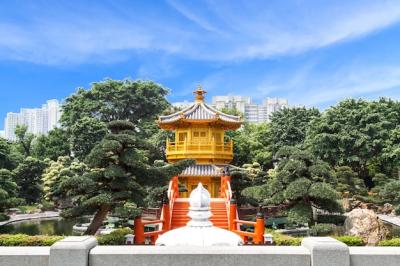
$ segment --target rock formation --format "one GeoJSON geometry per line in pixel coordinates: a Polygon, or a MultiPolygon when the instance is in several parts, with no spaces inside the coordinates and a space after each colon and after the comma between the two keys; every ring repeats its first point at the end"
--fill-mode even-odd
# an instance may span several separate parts
{"type": "Polygon", "coordinates": [[[390,234],[388,230],[378,218],[376,213],[372,210],[366,209],[353,209],[348,215],[345,221],[345,230],[348,235],[357,236],[361,237],[366,245],[370,246],[374,246],[381,240],[386,239],[387,235],[390,234]]]}

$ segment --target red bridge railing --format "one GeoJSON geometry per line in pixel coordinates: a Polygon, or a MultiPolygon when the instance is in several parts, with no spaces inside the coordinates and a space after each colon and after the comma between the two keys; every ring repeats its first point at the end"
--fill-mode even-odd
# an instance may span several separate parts
{"type": "Polygon", "coordinates": [[[264,244],[264,216],[261,214],[257,214],[255,222],[251,221],[240,220],[237,210],[237,206],[236,202],[232,197],[232,192],[230,184],[230,176],[222,176],[221,179],[221,197],[225,198],[226,209],[227,207],[228,226],[230,231],[234,232],[240,236],[246,244],[252,243],[255,244],[264,244]],[[240,225],[246,225],[252,227],[253,232],[241,230],[240,225]]]}
{"type": "Polygon", "coordinates": [[[174,177],[169,183],[169,186],[167,194],[168,196],[168,202],[164,202],[162,208],[160,218],[161,219],[148,221],[143,221],[141,216],[136,217],[134,223],[134,230],[135,238],[134,240],[135,244],[143,245],[147,243],[154,245],[159,235],[169,230],[171,224],[172,212],[175,200],[179,196],[178,177],[174,177]],[[146,233],[144,229],[146,225],[154,225],[158,226],[158,230],[154,231],[147,232],[146,233]]]}

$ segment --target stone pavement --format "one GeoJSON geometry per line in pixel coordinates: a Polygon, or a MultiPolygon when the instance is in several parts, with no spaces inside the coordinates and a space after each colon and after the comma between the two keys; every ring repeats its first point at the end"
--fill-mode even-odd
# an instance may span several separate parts
{"type": "Polygon", "coordinates": [[[59,217],[60,212],[51,211],[47,211],[45,212],[29,214],[18,214],[10,216],[10,219],[6,221],[0,222],[0,226],[15,222],[27,220],[41,219],[46,218],[54,218],[59,217]]]}

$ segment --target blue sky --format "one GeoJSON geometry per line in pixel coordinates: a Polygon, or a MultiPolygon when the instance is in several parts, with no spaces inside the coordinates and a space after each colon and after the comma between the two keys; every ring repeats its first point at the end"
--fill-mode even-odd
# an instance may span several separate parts
{"type": "Polygon", "coordinates": [[[276,1],[222,1],[181,1],[177,0],[161,1],[37,1],[0,0],[0,128],[3,128],[3,119],[8,111],[18,111],[20,107],[37,107],[50,98],[64,99],[79,87],[88,88],[91,82],[108,78],[121,79],[127,77],[154,80],[171,89],[170,101],[192,100],[191,92],[199,82],[212,95],[236,94],[252,96],[257,102],[268,96],[288,97],[289,103],[324,108],[346,97],[359,97],[374,99],[383,96],[400,99],[400,1],[367,1],[314,1],[310,0],[276,1]]]}

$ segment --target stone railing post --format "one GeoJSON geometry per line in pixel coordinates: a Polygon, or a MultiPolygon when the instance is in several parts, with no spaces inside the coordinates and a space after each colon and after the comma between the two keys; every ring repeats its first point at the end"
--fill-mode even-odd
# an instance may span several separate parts
{"type": "Polygon", "coordinates": [[[333,238],[329,237],[308,237],[302,240],[301,245],[309,250],[311,255],[311,266],[350,266],[350,259],[349,250],[348,246],[341,242],[333,238]]]}
{"type": "Polygon", "coordinates": [[[88,259],[90,250],[98,244],[96,238],[89,236],[71,236],[57,242],[50,247],[49,266],[88,266],[89,264],[88,259]]]}

